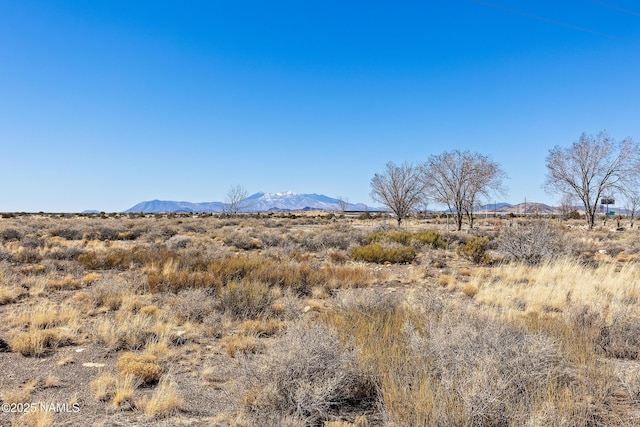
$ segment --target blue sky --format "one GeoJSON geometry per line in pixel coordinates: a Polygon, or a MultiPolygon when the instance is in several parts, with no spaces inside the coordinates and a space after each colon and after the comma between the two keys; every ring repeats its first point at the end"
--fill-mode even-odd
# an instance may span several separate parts
{"type": "Polygon", "coordinates": [[[249,191],[321,193],[370,204],[370,179],[389,162],[421,162],[431,155],[454,149],[479,151],[500,163],[508,175],[506,196],[497,198],[517,203],[526,199],[554,204],[559,198],[542,191],[547,151],[555,145],[567,146],[583,132],[595,134],[605,128],[615,139],[640,138],[640,4],[637,0],[577,1],[509,0],[478,1],[468,0],[405,2],[349,1],[64,1],[0,0],[0,181],[0,211],[73,212],[85,210],[122,211],[143,200],[159,199],[197,202],[223,200],[231,185],[242,185],[249,191]]]}

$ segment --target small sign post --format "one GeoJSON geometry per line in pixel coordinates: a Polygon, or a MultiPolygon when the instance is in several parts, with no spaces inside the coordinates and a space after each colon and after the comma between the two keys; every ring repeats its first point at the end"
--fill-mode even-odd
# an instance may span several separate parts
{"type": "Polygon", "coordinates": [[[605,210],[605,222],[608,217],[613,217],[615,214],[615,212],[609,211],[609,205],[613,205],[615,204],[615,200],[613,198],[609,197],[602,197],[600,203],[601,201],[601,205],[605,205],[606,209],[605,210]]]}

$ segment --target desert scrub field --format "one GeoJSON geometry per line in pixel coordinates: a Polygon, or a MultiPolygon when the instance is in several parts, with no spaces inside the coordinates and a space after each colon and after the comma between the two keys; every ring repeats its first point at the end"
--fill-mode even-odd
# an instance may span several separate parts
{"type": "Polygon", "coordinates": [[[322,214],[242,215],[231,217],[204,215],[11,215],[0,218],[0,402],[17,411],[0,413],[0,425],[52,426],[59,425],[361,426],[636,425],[640,422],[640,279],[638,230],[581,230],[579,222],[498,218],[478,219],[479,228],[459,233],[448,230],[442,218],[411,219],[399,230],[393,219],[322,214]],[[35,403],[38,411],[18,413],[18,403],[35,403]],[[46,411],[51,401],[71,410],[46,411]]]}

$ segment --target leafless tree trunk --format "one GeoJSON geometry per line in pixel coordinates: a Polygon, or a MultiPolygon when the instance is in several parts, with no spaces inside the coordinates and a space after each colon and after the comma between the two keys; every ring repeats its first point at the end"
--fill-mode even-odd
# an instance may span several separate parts
{"type": "Polygon", "coordinates": [[[567,220],[575,210],[575,203],[574,196],[570,194],[563,194],[560,200],[560,208],[561,214],[563,219],[567,220]]]}
{"type": "Polygon", "coordinates": [[[388,162],[384,172],[380,174],[376,173],[371,181],[371,185],[372,189],[371,196],[374,201],[381,203],[392,211],[396,217],[399,227],[404,218],[421,202],[424,196],[424,181],[421,176],[420,170],[406,162],[399,166],[396,165],[392,162],[388,162]]]}
{"type": "Polygon", "coordinates": [[[338,196],[336,200],[337,200],[337,204],[340,211],[340,212],[344,214],[346,212],[348,205],[348,198],[342,197],[343,196],[338,196]]]}
{"type": "Polygon", "coordinates": [[[426,187],[429,195],[437,202],[445,204],[455,216],[457,230],[461,230],[464,214],[469,218],[470,227],[473,227],[473,211],[481,196],[488,196],[494,192],[502,192],[502,181],[506,176],[498,164],[482,154],[468,151],[463,152],[456,150],[451,152],[445,152],[439,155],[432,155],[423,166],[426,187]]]}
{"type": "Polygon", "coordinates": [[[635,217],[637,213],[640,208],[640,192],[633,190],[627,190],[625,193],[625,204],[624,206],[628,217],[630,222],[630,228],[633,228],[635,217]]]}
{"type": "Polygon", "coordinates": [[[546,161],[548,170],[545,185],[546,189],[550,192],[577,196],[585,207],[586,219],[589,229],[594,227],[598,201],[604,194],[608,196],[616,192],[622,192],[627,188],[634,188],[640,172],[640,151],[637,145],[629,138],[617,143],[604,131],[599,133],[596,137],[583,133],[578,141],[574,142],[571,147],[565,148],[555,147],[550,151],[546,161]]]}
{"type": "Polygon", "coordinates": [[[240,185],[236,185],[231,187],[228,192],[225,200],[224,209],[224,213],[228,215],[235,215],[247,208],[246,201],[248,194],[247,190],[240,185]]]}

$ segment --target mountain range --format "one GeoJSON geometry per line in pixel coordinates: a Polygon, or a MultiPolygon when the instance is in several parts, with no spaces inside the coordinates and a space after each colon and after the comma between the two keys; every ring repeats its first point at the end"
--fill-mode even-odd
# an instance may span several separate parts
{"type": "MultiPolygon", "coordinates": [[[[333,211],[342,209],[338,199],[319,194],[297,194],[289,191],[276,193],[259,192],[249,196],[241,203],[243,212],[256,212],[279,211],[279,212],[313,210],[328,210],[333,211]]],[[[218,213],[224,211],[225,203],[216,201],[195,203],[183,201],[171,201],[153,200],[139,203],[124,212],[127,213],[188,213],[195,212],[218,213]]],[[[346,203],[345,210],[356,211],[369,210],[368,206],[362,203],[346,203]]]]}
{"type": "MultiPolygon", "coordinates": [[[[242,201],[241,212],[269,212],[312,211],[341,211],[341,204],[339,200],[322,194],[299,194],[288,191],[275,193],[259,192],[251,195],[242,201]]],[[[152,200],[139,203],[123,212],[132,213],[218,213],[225,211],[225,203],[217,201],[196,203],[183,201],[152,200]]],[[[561,213],[559,208],[536,202],[521,203],[513,205],[506,202],[499,202],[481,205],[474,211],[478,214],[490,214],[495,213],[504,215],[512,213],[518,215],[525,213],[547,215],[561,213]]],[[[350,211],[381,211],[386,209],[378,207],[370,207],[363,203],[346,203],[344,209],[350,211]]],[[[580,212],[584,211],[584,207],[576,206],[576,210],[580,212]]],[[[447,212],[447,210],[428,210],[432,212],[447,212]]]]}

